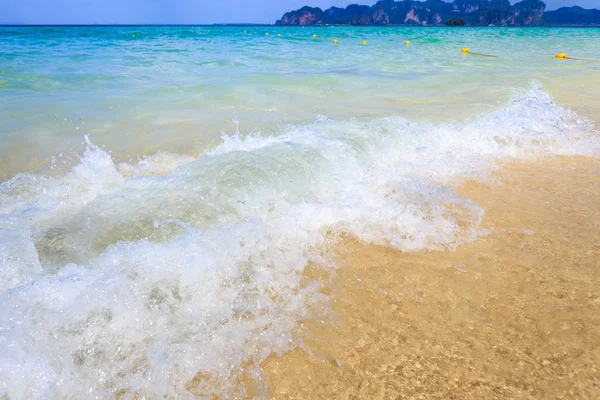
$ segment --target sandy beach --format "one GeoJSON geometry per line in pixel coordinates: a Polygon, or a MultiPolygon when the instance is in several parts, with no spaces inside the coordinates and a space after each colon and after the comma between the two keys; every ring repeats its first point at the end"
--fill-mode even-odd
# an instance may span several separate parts
{"type": "Polygon", "coordinates": [[[307,282],[317,278],[324,282],[323,289],[331,298],[332,314],[318,320],[307,320],[300,327],[303,346],[285,354],[270,356],[263,364],[269,387],[268,397],[275,399],[583,399],[600,399],[600,160],[580,157],[556,157],[528,163],[506,163],[496,173],[494,183],[462,182],[457,189],[460,194],[477,202],[486,210],[482,225],[490,233],[453,251],[434,251],[403,253],[390,248],[364,244],[348,238],[337,251],[344,265],[332,276],[315,266],[306,272],[307,282]]]}

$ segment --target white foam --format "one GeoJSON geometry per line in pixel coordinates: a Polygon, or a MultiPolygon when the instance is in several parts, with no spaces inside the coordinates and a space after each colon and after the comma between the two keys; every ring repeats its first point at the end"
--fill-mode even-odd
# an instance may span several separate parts
{"type": "Polygon", "coordinates": [[[467,124],[430,125],[393,118],[369,122],[323,120],[291,129],[281,136],[264,137],[259,135],[223,137],[223,143],[197,159],[175,155],[146,157],[137,165],[116,167],[107,153],[90,143],[79,165],[61,179],[23,174],[0,186],[0,347],[0,394],[15,398],[112,398],[118,392],[126,396],[193,398],[199,394],[241,395],[236,379],[243,365],[256,365],[273,351],[282,352],[296,344],[294,334],[297,323],[326,307],[326,299],[318,294],[317,286],[301,287],[302,272],[309,262],[332,266],[331,250],[340,234],[350,234],[368,242],[391,245],[403,250],[450,247],[475,236],[482,212],[479,206],[455,193],[448,184],[468,176],[480,177],[506,157],[536,157],[547,154],[599,155],[599,137],[589,122],[556,104],[538,84],[504,107],[467,124]],[[204,378],[197,392],[189,392],[189,385],[200,372],[204,378]]]}

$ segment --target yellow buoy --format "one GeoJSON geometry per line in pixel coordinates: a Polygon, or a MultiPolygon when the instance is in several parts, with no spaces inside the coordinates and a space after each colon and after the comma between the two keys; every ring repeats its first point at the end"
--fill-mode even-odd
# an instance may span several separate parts
{"type": "Polygon", "coordinates": [[[567,57],[568,56],[564,53],[557,53],[555,57],[559,59],[566,59],[567,57]]]}
{"type": "Polygon", "coordinates": [[[242,32],[245,34],[247,34],[247,31],[245,30],[242,32]]]}
{"type": "Polygon", "coordinates": [[[268,31],[267,33],[266,31],[266,35],[269,35],[268,31]]]}
{"type": "Polygon", "coordinates": [[[334,44],[338,44],[339,43],[337,39],[334,39],[333,42],[334,44]]]}
{"type": "Polygon", "coordinates": [[[462,53],[468,53],[469,51],[469,49],[467,48],[462,48],[462,53]]]}
{"type": "Polygon", "coordinates": [[[279,37],[281,37],[281,34],[276,35],[279,37]]]}
{"type": "Polygon", "coordinates": [[[405,45],[409,45],[412,43],[409,41],[405,41],[404,43],[405,45]]]}
{"type": "Polygon", "coordinates": [[[317,36],[316,34],[315,34],[313,34],[313,38],[315,38],[316,40],[317,36]]]}
{"type": "Polygon", "coordinates": [[[367,45],[368,42],[365,40],[363,40],[362,44],[365,45],[367,45]]]}

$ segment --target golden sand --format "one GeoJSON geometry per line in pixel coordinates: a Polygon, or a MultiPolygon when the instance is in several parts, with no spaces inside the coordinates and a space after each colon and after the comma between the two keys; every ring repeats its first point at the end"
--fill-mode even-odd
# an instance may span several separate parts
{"type": "MultiPolygon", "coordinates": [[[[456,190],[486,208],[483,224],[490,234],[455,250],[407,253],[346,239],[338,251],[345,264],[332,277],[327,289],[333,310],[331,318],[304,322],[300,331],[305,345],[280,356],[272,355],[262,364],[268,379],[270,399],[392,399],[399,398],[432,399],[600,399],[600,160],[562,157],[528,164],[520,163],[505,165],[496,175],[498,182],[491,184],[464,182],[456,190]]],[[[325,274],[315,268],[306,272],[308,280],[325,274]]]]}

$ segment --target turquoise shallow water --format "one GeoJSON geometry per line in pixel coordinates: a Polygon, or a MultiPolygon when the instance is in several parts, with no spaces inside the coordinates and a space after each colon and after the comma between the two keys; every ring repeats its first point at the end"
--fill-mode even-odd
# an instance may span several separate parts
{"type": "Polygon", "coordinates": [[[2,27],[0,39],[0,399],[160,398],[190,399],[215,394],[223,398],[244,398],[243,377],[254,377],[259,390],[267,390],[259,365],[270,354],[301,346],[296,327],[307,318],[328,318],[329,300],[318,284],[303,284],[303,271],[310,263],[334,271],[338,263],[332,252],[342,235],[407,251],[451,248],[484,234],[478,227],[485,210],[452,190],[453,184],[465,178],[489,179],[489,173],[506,159],[538,159],[559,154],[600,157],[600,136],[594,124],[599,114],[600,63],[554,59],[559,50],[576,57],[600,58],[600,29],[443,28],[108,27],[2,27]],[[495,59],[460,53],[465,46],[476,52],[497,54],[495,59]]]}
{"type": "Polygon", "coordinates": [[[218,143],[222,132],[234,133],[234,118],[244,133],[259,131],[273,135],[291,123],[311,122],[321,117],[365,120],[393,115],[438,122],[456,118],[468,118],[508,100],[513,90],[527,87],[532,80],[539,80],[556,99],[594,119],[600,107],[593,88],[600,87],[600,64],[557,60],[552,57],[560,50],[577,57],[600,58],[600,29],[542,28],[531,29],[511,28],[446,29],[442,28],[371,28],[335,27],[304,28],[256,27],[0,27],[0,120],[0,179],[6,179],[20,172],[45,170],[55,155],[83,151],[82,133],[90,133],[98,144],[108,146],[120,160],[160,151],[194,154],[218,143]],[[500,55],[495,59],[461,55],[460,49],[466,46],[475,51],[500,55]],[[403,46],[404,40],[411,40],[412,46],[403,46]]]}

